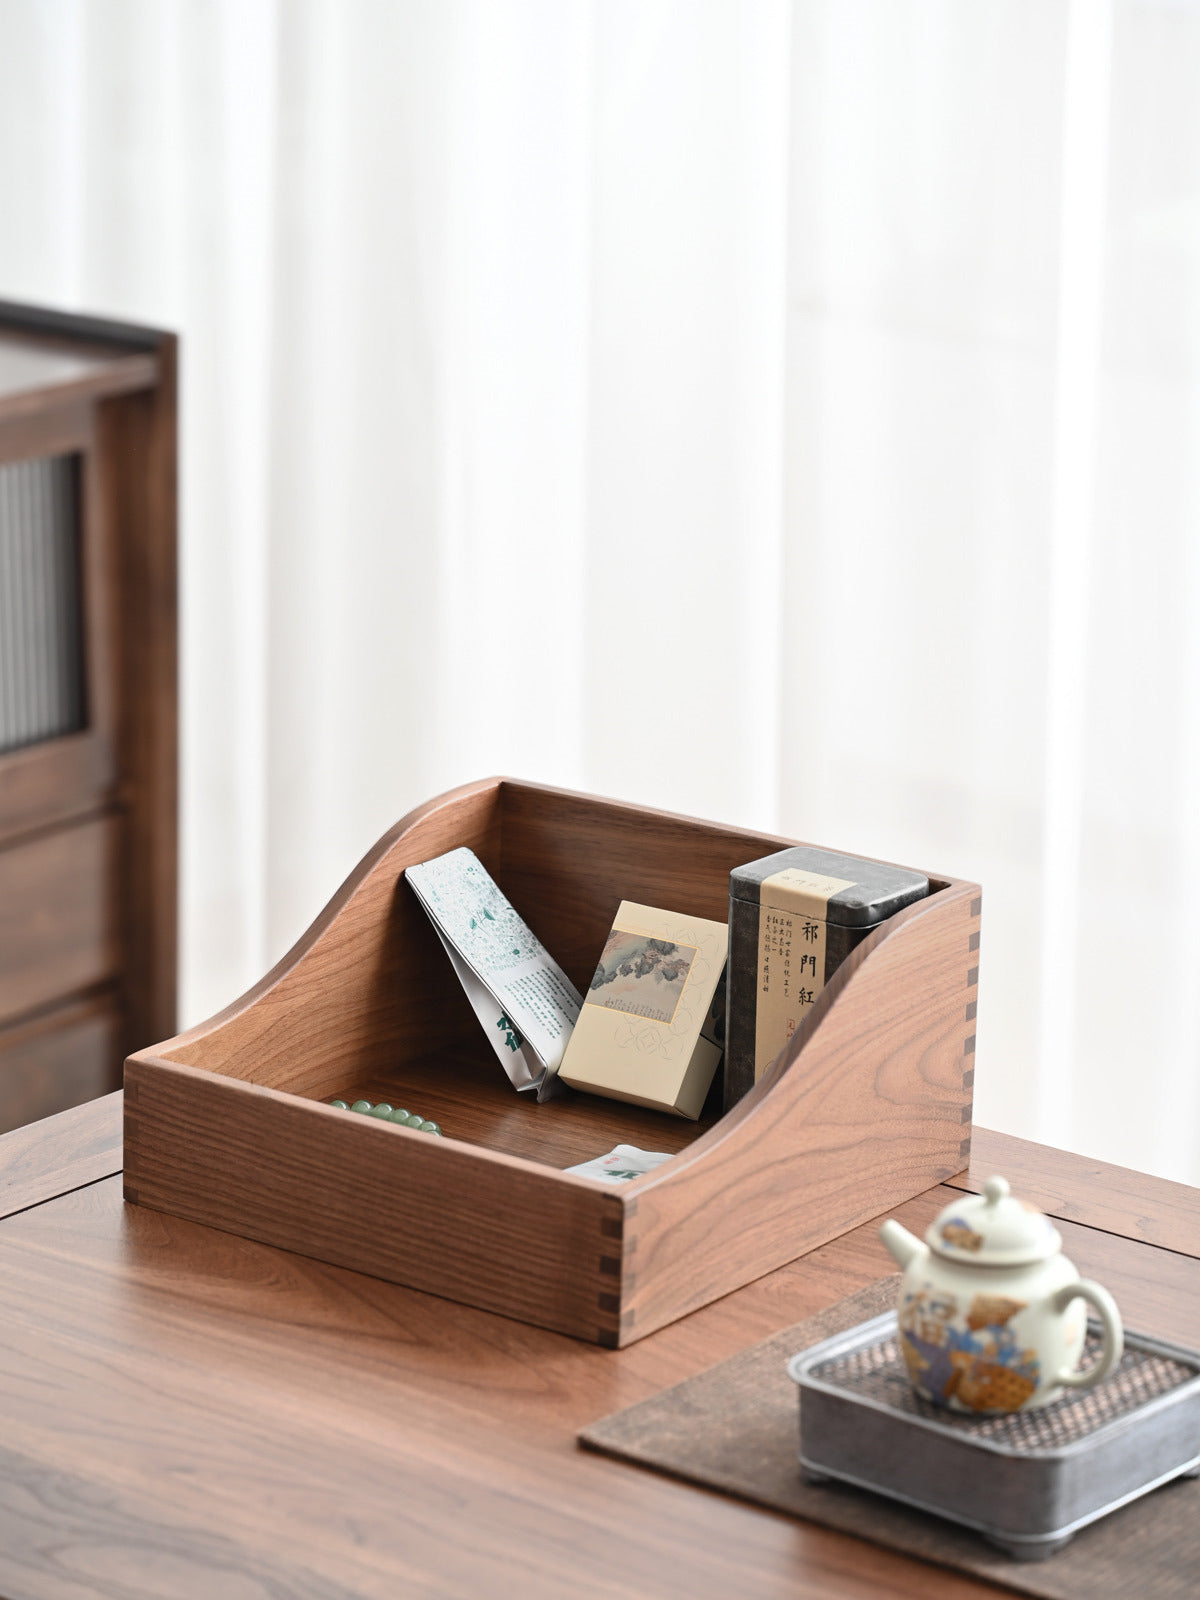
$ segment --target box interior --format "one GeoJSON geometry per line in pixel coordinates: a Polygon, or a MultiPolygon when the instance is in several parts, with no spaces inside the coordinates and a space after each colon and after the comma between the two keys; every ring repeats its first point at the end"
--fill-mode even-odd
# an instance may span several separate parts
{"type": "Polygon", "coordinates": [[[709,1128],[720,1114],[719,1092],[710,1098],[709,1114],[696,1123],[667,1113],[570,1090],[540,1106],[532,1095],[516,1093],[505,1076],[500,1063],[481,1035],[476,1048],[447,1051],[419,1061],[403,1063],[342,1085],[335,1093],[350,1104],[356,1098],[387,1102],[436,1121],[447,1136],[561,1169],[605,1154],[619,1142],[654,1151],[676,1153],[709,1128]]]}
{"type": "Polygon", "coordinates": [[[582,993],[586,989],[618,905],[623,898],[724,922],[728,917],[729,869],[789,843],[531,786],[500,782],[462,797],[417,823],[379,857],[349,897],[337,896],[310,933],[304,954],[263,981],[251,1000],[155,1054],[314,1100],[384,1100],[437,1121],[447,1136],[559,1168],[606,1153],[618,1141],[676,1154],[711,1126],[720,1116],[720,1075],[699,1122],[571,1090],[541,1105],[512,1089],[479,1026],[425,913],[403,879],[403,868],[461,844],[470,846],[582,993]]]}

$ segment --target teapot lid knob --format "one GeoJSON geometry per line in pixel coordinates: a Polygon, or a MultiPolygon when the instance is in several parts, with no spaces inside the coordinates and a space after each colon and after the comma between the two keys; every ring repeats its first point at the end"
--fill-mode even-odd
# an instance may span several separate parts
{"type": "Polygon", "coordinates": [[[925,1239],[929,1249],[946,1258],[983,1267],[1021,1266],[1048,1259],[1062,1251],[1062,1238],[1045,1215],[1011,1196],[1009,1183],[1001,1176],[992,1176],[984,1184],[982,1194],[960,1197],[945,1208],[928,1228],[925,1239]]]}

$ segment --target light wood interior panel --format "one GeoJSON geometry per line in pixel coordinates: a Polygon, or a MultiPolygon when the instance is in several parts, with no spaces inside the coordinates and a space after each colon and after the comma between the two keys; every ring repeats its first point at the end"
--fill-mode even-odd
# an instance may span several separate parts
{"type": "Polygon", "coordinates": [[[326,1098],[345,1083],[477,1043],[478,1023],[426,916],[403,879],[404,867],[465,844],[492,870],[498,871],[500,838],[497,782],[492,779],[420,808],[390,831],[359,865],[298,944],[260,983],[217,1017],[169,1042],[164,1057],[306,1096],[326,1098]]]}
{"type": "Polygon", "coordinates": [[[446,1136],[560,1169],[606,1154],[617,1143],[629,1143],[648,1150],[677,1153],[714,1123],[721,1111],[715,1096],[711,1114],[695,1121],[609,1099],[568,1090],[558,1097],[539,1105],[533,1095],[515,1093],[486,1042],[480,1038],[476,1048],[448,1051],[421,1061],[402,1063],[369,1077],[343,1079],[330,1093],[351,1103],[360,1098],[404,1108],[438,1123],[446,1136]]]}

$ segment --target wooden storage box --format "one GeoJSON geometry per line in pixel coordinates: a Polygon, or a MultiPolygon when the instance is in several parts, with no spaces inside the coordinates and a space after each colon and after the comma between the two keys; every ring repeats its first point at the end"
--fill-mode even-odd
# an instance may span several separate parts
{"type": "Polygon", "coordinates": [[[724,921],[732,866],[794,842],[519,782],[495,779],[459,789],[411,812],[369,854],[294,948],[249,994],[209,1021],[125,1062],[125,1197],[131,1201],[609,1346],[624,1346],[896,1205],[965,1167],[969,1152],[980,906],[979,886],[931,874],[931,895],[884,922],[844,961],[775,1065],[729,1113],[692,1122],[584,1094],[539,1105],[509,1087],[424,913],[402,877],[405,867],[463,844],[473,849],[581,990],[585,989],[621,897],[724,921]],[[605,1152],[619,1141],[677,1152],[677,1158],[619,1188],[560,1170],[605,1152]],[[442,1140],[322,1105],[333,1096],[390,1100],[440,1122],[442,1140]]]}

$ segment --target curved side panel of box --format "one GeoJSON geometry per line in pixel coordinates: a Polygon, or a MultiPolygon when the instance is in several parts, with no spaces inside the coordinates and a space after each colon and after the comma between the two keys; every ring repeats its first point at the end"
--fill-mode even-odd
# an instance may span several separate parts
{"type": "Polygon", "coordinates": [[[372,847],[292,948],[256,985],[216,1015],[153,1049],[157,1055],[298,1094],[321,1094],[328,1058],[363,1053],[369,1061],[386,1051],[435,1050],[460,1033],[463,1008],[457,983],[414,898],[403,884],[404,867],[460,845],[469,845],[491,870],[498,870],[501,779],[493,778],[453,790],[412,810],[372,847]]]}
{"type": "Polygon", "coordinates": [[[961,1170],[969,1160],[981,895],[978,885],[958,881],[895,915],[871,934],[837,971],[788,1048],[742,1102],[671,1163],[630,1186],[620,1340],[627,1343],[823,1244],[961,1170]]]}

